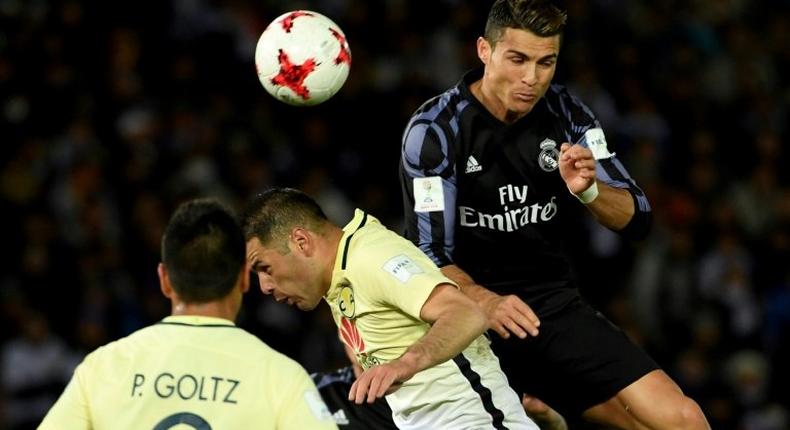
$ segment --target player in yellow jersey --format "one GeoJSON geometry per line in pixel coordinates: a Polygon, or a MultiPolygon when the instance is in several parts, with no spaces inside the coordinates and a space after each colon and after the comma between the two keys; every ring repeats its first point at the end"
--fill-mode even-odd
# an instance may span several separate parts
{"type": "Polygon", "coordinates": [[[262,291],[303,310],[312,310],[324,299],[330,307],[344,343],[353,350],[357,360],[365,370],[352,385],[348,398],[359,404],[386,396],[395,424],[402,429],[537,429],[536,425],[527,417],[519,398],[509,386],[485,337],[486,321],[481,309],[467,297],[413,244],[380,224],[373,216],[357,210],[354,219],[342,229],[328,221],[320,207],[306,194],[294,189],[273,189],[255,197],[246,210],[243,219],[249,265],[258,276],[262,291]]]}
{"type": "Polygon", "coordinates": [[[245,262],[245,242],[240,228],[232,214],[218,202],[211,200],[194,200],[181,205],[170,220],[162,241],[162,261],[158,269],[162,293],[172,301],[172,315],[158,323],[97,349],[86,357],[76,370],[70,383],[40,425],[39,430],[99,430],[106,429],[165,430],[173,428],[202,430],[241,429],[337,429],[312,380],[299,364],[274,350],[233,323],[241,306],[242,296],[249,288],[249,277],[245,262]]]}

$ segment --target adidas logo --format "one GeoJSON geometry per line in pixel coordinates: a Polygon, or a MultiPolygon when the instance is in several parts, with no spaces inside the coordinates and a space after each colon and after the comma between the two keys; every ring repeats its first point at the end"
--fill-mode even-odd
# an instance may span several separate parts
{"type": "Polygon", "coordinates": [[[466,164],[465,173],[469,173],[478,172],[482,170],[482,167],[473,156],[470,155],[468,159],[466,164]]]}
{"type": "Polygon", "coordinates": [[[343,409],[340,409],[333,414],[332,415],[334,420],[336,424],[341,425],[348,425],[350,422],[347,417],[343,409]]]}

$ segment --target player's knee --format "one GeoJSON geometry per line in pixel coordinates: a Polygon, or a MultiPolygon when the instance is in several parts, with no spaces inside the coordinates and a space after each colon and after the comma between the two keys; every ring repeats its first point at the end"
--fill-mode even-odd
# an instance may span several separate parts
{"type": "Polygon", "coordinates": [[[687,397],[683,397],[683,400],[673,415],[672,420],[672,428],[676,429],[693,430],[708,430],[710,427],[699,405],[693,400],[687,397]]]}

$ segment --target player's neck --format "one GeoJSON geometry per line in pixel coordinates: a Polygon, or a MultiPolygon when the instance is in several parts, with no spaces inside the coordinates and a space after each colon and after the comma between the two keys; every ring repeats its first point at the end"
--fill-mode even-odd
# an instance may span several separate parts
{"type": "Polygon", "coordinates": [[[230,321],[234,321],[238,313],[238,305],[234,305],[230,300],[223,300],[204,303],[198,303],[172,302],[171,315],[176,316],[187,316],[185,315],[210,317],[226,319],[230,321]]]}
{"type": "Polygon", "coordinates": [[[339,250],[341,240],[343,236],[343,230],[335,225],[332,225],[326,234],[326,259],[323,265],[325,269],[322,275],[322,280],[328,291],[328,290],[331,285],[333,273],[339,250]]]}

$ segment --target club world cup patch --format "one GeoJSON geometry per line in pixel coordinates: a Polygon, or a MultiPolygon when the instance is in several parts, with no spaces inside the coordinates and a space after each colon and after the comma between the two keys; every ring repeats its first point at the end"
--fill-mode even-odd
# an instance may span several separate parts
{"type": "Polygon", "coordinates": [[[413,187],[415,204],[414,208],[415,212],[432,212],[444,210],[444,199],[442,183],[442,178],[438,176],[432,176],[430,177],[419,177],[413,179],[413,187]]]}
{"type": "Polygon", "coordinates": [[[401,254],[387,261],[382,268],[385,271],[403,283],[407,283],[412,276],[416,274],[424,273],[423,271],[415,262],[405,255],[401,254]]]}
{"type": "Polygon", "coordinates": [[[559,153],[556,142],[552,139],[546,138],[540,144],[541,151],[538,156],[538,161],[540,168],[547,172],[551,172],[557,169],[559,165],[559,153]]]}
{"type": "Polygon", "coordinates": [[[349,319],[353,319],[355,315],[355,302],[353,289],[348,285],[341,287],[337,300],[337,305],[342,315],[349,319]]]}

